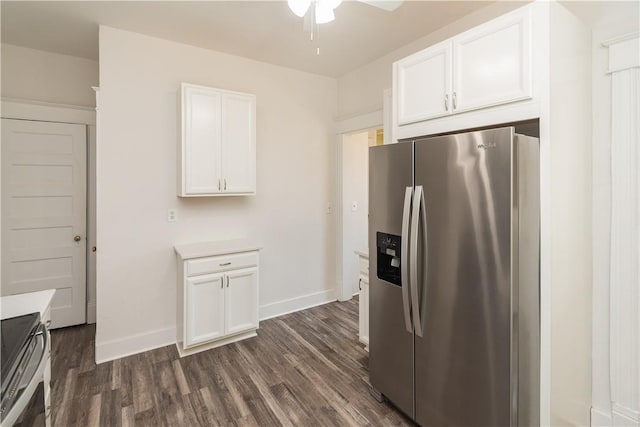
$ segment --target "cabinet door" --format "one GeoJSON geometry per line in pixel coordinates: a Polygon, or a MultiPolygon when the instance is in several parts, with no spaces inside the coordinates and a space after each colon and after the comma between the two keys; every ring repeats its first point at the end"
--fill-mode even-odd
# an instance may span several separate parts
{"type": "Polygon", "coordinates": [[[186,279],[186,303],[185,312],[186,316],[185,331],[185,347],[191,346],[218,338],[224,335],[225,303],[223,283],[223,274],[208,274],[210,275],[197,276],[186,279]]]}
{"type": "Polygon", "coordinates": [[[223,191],[229,193],[255,193],[255,157],[255,96],[239,94],[222,94],[222,156],[223,160],[222,167],[223,191]]]}
{"type": "Polygon", "coordinates": [[[495,20],[468,31],[453,39],[454,65],[453,89],[455,98],[455,111],[470,110],[525,99],[531,97],[531,82],[530,11],[527,9],[495,20]]]}
{"type": "Polygon", "coordinates": [[[258,324],[258,271],[256,267],[238,270],[226,273],[227,278],[226,299],[226,328],[227,334],[231,334],[257,328],[258,324]]]}
{"type": "Polygon", "coordinates": [[[198,195],[219,193],[221,188],[221,160],[220,156],[221,148],[221,98],[219,92],[205,88],[183,85],[183,101],[182,159],[182,188],[184,195],[198,195]]]}
{"type": "Polygon", "coordinates": [[[402,125],[448,114],[451,107],[449,96],[451,85],[451,42],[447,41],[417,53],[394,63],[394,80],[393,95],[396,101],[397,123],[402,125]]]}

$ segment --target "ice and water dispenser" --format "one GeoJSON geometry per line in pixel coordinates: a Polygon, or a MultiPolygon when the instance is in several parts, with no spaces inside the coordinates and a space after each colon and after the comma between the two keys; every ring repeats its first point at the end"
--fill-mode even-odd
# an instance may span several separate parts
{"type": "Polygon", "coordinates": [[[388,282],[398,286],[402,286],[400,266],[401,260],[401,236],[378,232],[376,234],[377,258],[377,277],[388,282]]]}

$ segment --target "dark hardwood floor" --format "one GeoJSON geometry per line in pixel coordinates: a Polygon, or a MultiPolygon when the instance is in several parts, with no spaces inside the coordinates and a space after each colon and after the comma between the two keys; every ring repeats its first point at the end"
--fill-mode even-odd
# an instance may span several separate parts
{"type": "Polygon", "coordinates": [[[357,340],[357,299],[342,303],[336,302],[261,322],[257,337],[183,358],[179,357],[174,345],[98,365],[94,363],[94,326],[88,325],[52,331],[52,373],[53,425],[58,426],[193,426],[233,425],[242,426],[290,426],[411,425],[410,421],[386,403],[378,403],[368,392],[368,354],[357,340]]]}

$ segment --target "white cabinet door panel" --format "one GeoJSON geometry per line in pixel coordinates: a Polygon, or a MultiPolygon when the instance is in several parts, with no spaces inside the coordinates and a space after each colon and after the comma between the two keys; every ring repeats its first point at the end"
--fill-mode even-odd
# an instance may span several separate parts
{"type": "Polygon", "coordinates": [[[185,143],[183,148],[185,159],[184,172],[185,186],[184,190],[186,194],[201,194],[216,193],[220,192],[221,164],[220,154],[221,136],[221,98],[219,93],[202,88],[186,87],[184,94],[184,131],[184,139],[185,143]]]}
{"type": "Polygon", "coordinates": [[[231,334],[251,329],[257,328],[258,324],[257,300],[258,296],[258,273],[257,268],[247,268],[226,273],[228,279],[226,291],[226,308],[227,318],[226,328],[227,334],[231,334]]]}
{"type": "Polygon", "coordinates": [[[455,111],[460,111],[486,107],[507,102],[531,98],[531,83],[530,14],[527,10],[520,13],[508,15],[468,31],[453,39],[454,65],[454,73],[453,90],[455,94],[455,111]]]}
{"type": "Polygon", "coordinates": [[[222,157],[224,161],[222,165],[223,191],[230,193],[255,193],[255,97],[250,95],[222,94],[222,157]]]}
{"type": "Polygon", "coordinates": [[[447,99],[451,85],[451,43],[447,41],[408,57],[394,64],[395,92],[397,103],[398,124],[401,125],[449,114],[450,103],[447,99]]]}
{"type": "Polygon", "coordinates": [[[186,279],[186,304],[185,347],[193,346],[197,344],[215,339],[224,335],[225,303],[223,282],[224,276],[221,274],[210,274],[206,275],[193,277],[186,279]]]}

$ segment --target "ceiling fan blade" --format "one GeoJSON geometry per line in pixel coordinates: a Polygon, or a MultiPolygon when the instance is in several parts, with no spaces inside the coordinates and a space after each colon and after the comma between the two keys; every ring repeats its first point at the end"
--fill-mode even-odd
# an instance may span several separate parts
{"type": "Polygon", "coordinates": [[[387,11],[393,11],[399,7],[404,3],[404,0],[355,0],[387,11]]]}

